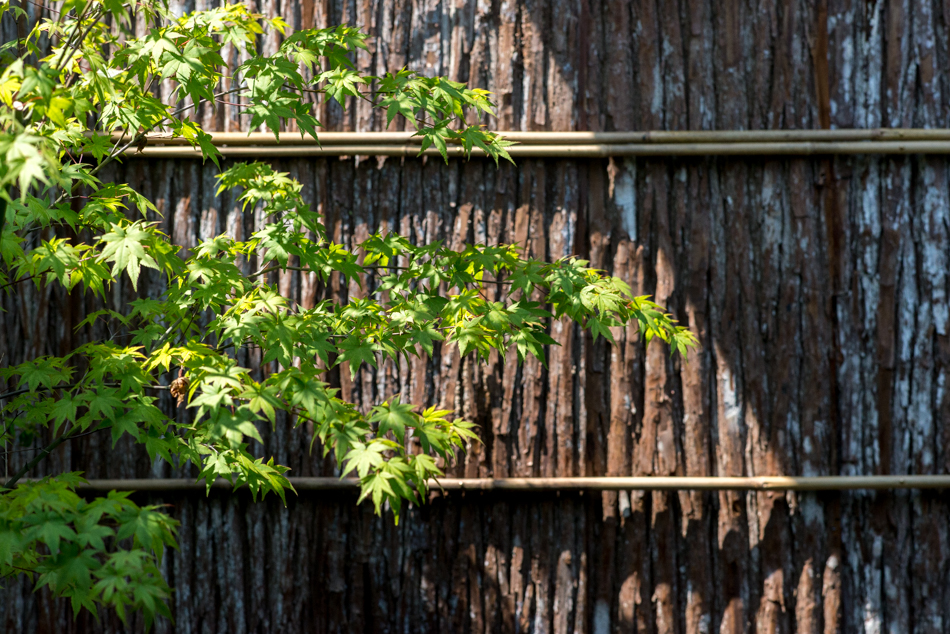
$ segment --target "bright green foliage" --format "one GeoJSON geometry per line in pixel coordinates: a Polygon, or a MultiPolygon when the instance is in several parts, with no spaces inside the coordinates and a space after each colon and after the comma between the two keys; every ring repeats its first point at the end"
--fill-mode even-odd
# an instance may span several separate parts
{"type": "MultiPolygon", "coordinates": [[[[434,407],[422,411],[397,395],[365,412],[341,398],[325,376],[336,365],[354,374],[362,364],[399,363],[449,347],[487,359],[492,351],[545,358],[551,320],[568,319],[613,342],[612,330],[635,320],[647,343],[656,336],[682,354],[695,338],[657,305],[574,257],[548,263],[526,258],[515,245],[471,245],[457,251],[438,243],[417,246],[397,234],[375,235],[351,250],[330,240],[320,218],[301,197],[302,184],[262,163],[231,164],[218,175],[220,191],[237,191],[245,211],[263,214],[265,225],[243,242],[223,234],[183,252],[147,218],[156,207],[127,185],[99,181],[98,171],[152,131],[187,140],[217,164],[219,156],[208,134],[186,116],[197,102],[240,101],[253,123],[275,133],[289,120],[314,137],[320,124],[311,114],[312,94],[346,104],[361,98],[416,127],[423,149],[434,145],[446,157],[449,143],[510,161],[503,138],[467,122],[493,110],[487,92],[403,69],[380,78],[361,75],[349,62],[353,50],[366,47],[366,35],[348,26],[288,33],[282,20],[264,18],[237,4],[175,18],[160,1],[136,3],[136,19],[149,25],[142,37],[134,37],[126,4],[100,1],[65,3],[60,20],[39,24],[22,44],[28,56],[12,58],[13,47],[3,46],[0,84],[0,200],[7,205],[0,246],[0,284],[14,294],[20,283],[53,284],[103,298],[123,275],[137,288],[144,268],[163,282],[163,294],[90,314],[80,326],[104,319],[116,337],[83,344],[64,357],[43,357],[0,370],[5,382],[2,440],[53,437],[49,450],[77,435],[107,430],[114,442],[126,435],[145,446],[150,458],[196,465],[208,486],[220,477],[250,489],[255,498],[292,489],[285,467],[250,452],[262,425],[275,425],[280,417],[313,427],[313,442],[335,457],[343,476],[356,476],[379,513],[387,506],[398,517],[407,503],[421,504],[443,465],[477,438],[472,425],[434,407]],[[372,283],[366,296],[343,305],[328,300],[306,309],[283,297],[269,274],[289,270],[372,283]],[[160,390],[169,390],[193,413],[186,424],[173,420],[155,404],[160,390]],[[246,346],[259,348],[274,371],[263,376],[238,365],[235,353],[246,346]],[[272,57],[257,54],[258,37],[270,28],[283,33],[283,43],[272,57]],[[247,61],[226,74],[220,49],[229,44],[244,50],[247,61]],[[176,86],[177,104],[162,103],[153,89],[163,79],[176,86]],[[505,301],[489,301],[484,289],[502,285],[505,301]],[[48,55],[38,50],[41,35],[54,42],[48,55]]],[[[113,606],[124,620],[129,610],[142,610],[148,623],[166,611],[167,591],[157,569],[164,546],[173,544],[174,523],[155,509],[140,508],[118,493],[88,503],[73,492],[79,477],[71,475],[26,484],[18,481],[49,452],[45,451],[6,483],[0,498],[0,575],[31,574],[79,607],[113,606]]]]}
{"type": "Polygon", "coordinates": [[[175,522],[153,507],[139,507],[127,499],[128,494],[115,492],[89,502],[76,495],[72,489],[84,480],[76,474],[69,474],[20,485],[5,494],[0,510],[0,575],[9,576],[23,572],[35,578],[37,587],[47,586],[61,596],[69,598],[75,614],[83,607],[96,614],[98,604],[114,608],[124,621],[129,611],[141,610],[149,626],[157,615],[170,616],[165,600],[171,592],[158,570],[165,547],[174,545],[175,522]]]}

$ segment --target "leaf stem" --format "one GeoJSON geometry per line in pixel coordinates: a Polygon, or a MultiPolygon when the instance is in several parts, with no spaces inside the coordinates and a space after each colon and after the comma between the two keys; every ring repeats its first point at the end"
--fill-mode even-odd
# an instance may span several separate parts
{"type": "MultiPolygon", "coordinates": [[[[70,389],[81,384],[81,381],[69,384],[64,384],[48,387],[41,387],[37,389],[25,388],[14,390],[6,393],[0,394],[0,400],[14,397],[24,393],[33,392],[37,393],[62,389],[70,389]]],[[[143,385],[141,389],[168,390],[169,386],[157,385],[143,385]]],[[[122,384],[116,383],[104,383],[99,386],[108,387],[118,387],[122,384]]]]}

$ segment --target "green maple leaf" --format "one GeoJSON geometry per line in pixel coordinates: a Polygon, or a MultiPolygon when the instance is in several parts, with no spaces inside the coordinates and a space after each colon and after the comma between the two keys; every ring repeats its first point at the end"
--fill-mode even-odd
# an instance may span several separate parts
{"type": "Polygon", "coordinates": [[[356,84],[363,83],[364,79],[359,74],[352,70],[344,67],[339,67],[333,70],[326,71],[319,76],[317,81],[327,83],[325,88],[328,100],[331,98],[337,101],[341,105],[345,105],[345,98],[348,96],[359,97],[359,91],[356,84]]]}
{"type": "Polygon", "coordinates": [[[52,387],[69,378],[69,371],[62,369],[62,360],[50,357],[42,357],[32,362],[17,367],[20,378],[18,388],[26,384],[30,391],[34,391],[41,385],[47,388],[52,387]]]}
{"type": "Polygon", "coordinates": [[[428,452],[434,448],[437,452],[444,455],[450,445],[450,434],[444,430],[441,426],[426,422],[415,429],[414,433],[414,437],[418,438],[422,447],[423,451],[428,452]]]}
{"type": "Polygon", "coordinates": [[[198,407],[199,409],[195,419],[200,419],[208,412],[213,412],[219,409],[233,404],[233,400],[229,388],[221,384],[206,384],[202,389],[200,394],[192,399],[188,406],[189,408],[198,407]]]}
{"type": "Polygon", "coordinates": [[[57,571],[57,586],[62,587],[72,586],[78,589],[87,588],[91,585],[91,571],[99,568],[101,565],[89,550],[82,550],[76,549],[75,553],[57,562],[59,566],[57,571]]]}
{"type": "Polygon", "coordinates": [[[442,475],[442,471],[437,466],[433,458],[425,453],[412,456],[412,465],[416,476],[419,481],[424,482],[430,477],[442,475]]]}
{"type": "Polygon", "coordinates": [[[139,441],[141,436],[141,430],[138,425],[139,421],[139,417],[132,412],[126,412],[126,413],[112,421],[111,432],[114,448],[123,433],[128,433],[134,440],[139,441]]]}
{"type": "Polygon", "coordinates": [[[144,40],[139,50],[140,54],[145,56],[149,56],[154,64],[158,64],[165,53],[172,54],[177,53],[177,45],[170,39],[161,34],[158,29],[151,29],[150,33],[144,40]]]}
{"type": "MultiPolygon", "coordinates": [[[[0,226],[3,226],[3,231],[0,235],[0,256],[8,266],[14,261],[19,260],[23,255],[23,250],[20,244],[25,240],[14,233],[14,228],[4,223],[5,218],[0,217],[0,226]]],[[[3,210],[0,214],[2,216],[7,212],[3,210]]],[[[4,206],[0,200],[0,207],[4,206]]]]}
{"type": "Polygon", "coordinates": [[[380,443],[371,443],[367,445],[362,443],[354,443],[354,445],[346,455],[345,459],[346,465],[340,477],[344,477],[355,469],[360,478],[365,478],[371,469],[378,467],[383,464],[384,460],[382,453],[385,449],[384,445],[380,443]]]}
{"type": "Polygon", "coordinates": [[[351,374],[354,378],[361,363],[365,362],[374,367],[378,366],[376,360],[374,353],[374,345],[370,342],[353,335],[349,335],[340,345],[342,352],[337,359],[336,366],[347,361],[350,365],[351,374]]]}
{"type": "Polygon", "coordinates": [[[534,262],[529,262],[524,268],[514,271],[510,277],[511,284],[510,291],[512,294],[519,289],[523,291],[526,298],[531,293],[535,286],[543,285],[546,279],[540,274],[541,264],[534,262]]]}
{"type": "Polygon", "coordinates": [[[55,239],[45,242],[39,247],[33,250],[32,255],[35,262],[35,274],[44,271],[50,271],[50,275],[66,286],[70,286],[67,271],[77,268],[79,257],[79,253],[76,248],[69,244],[65,239],[55,239]]]}
{"type": "Polygon", "coordinates": [[[292,406],[301,406],[308,412],[312,414],[320,411],[327,397],[323,383],[312,380],[308,381],[295,381],[295,386],[291,392],[290,401],[292,406]]]}
{"type": "MultiPolygon", "coordinates": [[[[76,525],[79,530],[77,534],[77,543],[84,547],[91,546],[96,549],[101,550],[105,550],[105,539],[112,536],[114,533],[109,527],[94,523],[84,522],[77,520],[76,525]]],[[[99,518],[91,518],[97,522],[99,518]]]]}
{"type": "Polygon", "coordinates": [[[459,328],[453,338],[459,348],[461,356],[465,356],[474,351],[484,350],[485,346],[487,345],[485,335],[478,326],[479,317],[470,322],[466,327],[459,328]]]}
{"type": "Polygon", "coordinates": [[[433,342],[445,340],[442,334],[438,332],[432,323],[426,323],[418,330],[412,331],[410,338],[413,344],[420,345],[429,356],[433,355],[434,346],[433,342]]]}
{"type": "Polygon", "coordinates": [[[111,135],[105,134],[92,134],[86,140],[82,148],[83,154],[91,154],[98,161],[102,160],[103,158],[111,153],[113,143],[111,139],[111,135]]]}
{"type": "Polygon", "coordinates": [[[174,440],[170,440],[159,434],[157,430],[151,429],[145,437],[145,447],[150,459],[154,461],[156,456],[160,456],[169,463],[172,463],[172,452],[178,447],[178,443],[174,440]]]}
{"type": "Polygon", "coordinates": [[[238,443],[243,442],[243,437],[248,436],[263,444],[263,440],[254,422],[248,419],[250,413],[246,408],[242,407],[237,410],[237,414],[232,415],[228,410],[220,411],[214,421],[214,425],[212,433],[216,436],[223,437],[238,443]]]}
{"type": "Polygon", "coordinates": [[[50,517],[34,528],[36,538],[45,543],[53,554],[59,551],[61,541],[73,541],[76,537],[75,531],[69,526],[65,520],[50,517]]]}
{"type": "Polygon", "coordinates": [[[407,122],[415,126],[414,110],[416,105],[405,93],[397,92],[384,98],[380,102],[380,107],[386,108],[387,118],[387,126],[392,123],[393,119],[398,115],[403,115],[407,122]]]}
{"type": "Polygon", "coordinates": [[[120,270],[125,269],[133,284],[133,288],[137,290],[137,283],[139,275],[140,266],[145,266],[158,270],[159,266],[151,256],[147,254],[142,243],[151,239],[152,235],[141,222],[136,222],[126,228],[112,223],[112,231],[103,235],[100,239],[106,246],[97,258],[98,262],[110,261],[114,263],[111,275],[116,276],[120,270]]]}
{"type": "Polygon", "coordinates": [[[354,447],[362,444],[362,440],[369,431],[368,427],[360,420],[350,420],[341,424],[333,425],[330,430],[328,436],[330,440],[327,449],[333,448],[337,462],[342,464],[347,453],[354,447]]]}
{"type": "Polygon", "coordinates": [[[4,155],[7,169],[0,173],[0,185],[16,183],[24,194],[36,183],[50,184],[50,175],[46,172],[52,167],[43,152],[44,145],[47,141],[43,137],[27,134],[22,134],[5,143],[0,143],[0,154],[4,155]]]}
{"type": "Polygon", "coordinates": [[[588,321],[588,326],[592,334],[594,342],[596,341],[598,336],[602,336],[612,343],[614,343],[614,339],[609,327],[605,321],[609,323],[607,319],[596,316],[592,316],[588,321]]]}
{"type": "Polygon", "coordinates": [[[404,404],[400,402],[400,396],[396,395],[391,402],[386,402],[374,408],[370,420],[379,424],[378,433],[381,437],[391,430],[401,444],[404,440],[406,426],[415,426],[417,418],[412,411],[414,406],[410,404],[404,404]]]}
{"type": "Polygon", "coordinates": [[[138,544],[150,551],[155,552],[160,561],[165,544],[172,543],[173,520],[149,507],[134,510],[123,518],[117,534],[117,539],[122,540],[133,536],[138,544]]]}
{"type": "Polygon", "coordinates": [[[329,335],[326,333],[315,333],[307,342],[307,346],[310,354],[315,354],[326,363],[329,364],[329,353],[337,353],[337,347],[332,344],[329,340],[329,335]]]}
{"type": "Polygon", "coordinates": [[[249,399],[247,405],[248,409],[256,414],[262,412],[273,425],[275,422],[275,409],[283,409],[282,404],[277,397],[277,391],[275,388],[261,385],[254,385],[245,390],[239,397],[243,399],[249,399]]]}
{"type": "Polygon", "coordinates": [[[502,304],[496,303],[491,308],[484,316],[481,323],[485,324],[488,328],[497,332],[505,332],[510,321],[510,317],[502,304]]]}
{"type": "Polygon", "coordinates": [[[14,557],[22,552],[23,548],[23,536],[18,532],[10,530],[0,532],[0,565],[8,565],[12,564],[14,557]]]}
{"type": "Polygon", "coordinates": [[[437,149],[445,162],[448,163],[448,158],[446,141],[447,133],[445,126],[437,126],[439,127],[423,128],[416,134],[422,137],[422,141],[419,156],[423,155],[426,149],[434,145],[437,149]]]}
{"type": "Polygon", "coordinates": [[[122,407],[122,401],[116,397],[117,391],[113,389],[107,390],[100,389],[93,392],[88,402],[89,415],[94,416],[99,412],[107,419],[112,419],[114,415],[114,409],[122,407]]]}
{"type": "Polygon", "coordinates": [[[392,474],[386,473],[378,473],[363,478],[361,482],[361,487],[362,491],[357,503],[362,502],[367,496],[371,495],[377,514],[380,513],[383,500],[388,499],[393,502],[393,509],[396,514],[398,524],[398,510],[395,505],[395,502],[398,498],[390,483],[393,478],[392,474]]]}
{"type": "Polygon", "coordinates": [[[72,421],[76,418],[77,406],[76,402],[69,393],[64,393],[60,398],[56,399],[51,409],[50,414],[54,422],[54,426],[53,430],[55,434],[65,421],[72,421]]]}

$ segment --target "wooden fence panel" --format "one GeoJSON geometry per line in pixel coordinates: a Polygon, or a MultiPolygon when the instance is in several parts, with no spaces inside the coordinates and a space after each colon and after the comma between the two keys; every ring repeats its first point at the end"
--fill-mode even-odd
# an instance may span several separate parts
{"type": "MultiPolygon", "coordinates": [[[[553,323],[549,366],[494,357],[488,364],[439,353],[431,360],[332,374],[346,396],[366,407],[399,392],[420,403],[439,403],[478,423],[484,444],[472,446],[449,474],[466,477],[601,475],[714,475],[946,473],[950,456],[948,294],[950,183],[944,157],[527,159],[499,168],[488,162],[301,158],[276,162],[299,179],[337,242],[356,243],[377,229],[398,230],[418,242],[517,242],[538,258],[576,253],[629,282],[637,293],[653,294],[698,334],[702,345],[683,363],[656,345],[644,350],[631,329],[618,331],[614,348],[562,323],[553,323]]],[[[906,490],[892,493],[654,492],[553,495],[450,494],[408,514],[398,527],[342,494],[304,494],[285,510],[273,501],[255,505],[243,495],[158,496],[182,522],[181,549],[166,560],[176,620],[159,631],[746,632],[943,631],[950,620],[947,494],[906,490]]],[[[498,130],[745,129],[948,125],[948,16],[943,3],[906,0],[787,2],[457,0],[317,1],[265,4],[261,10],[282,13],[293,27],[359,21],[379,37],[357,64],[378,73],[405,65],[492,89],[499,105],[498,130]]],[[[215,167],[198,162],[130,160],[110,172],[158,201],[164,230],[185,248],[220,232],[246,237],[261,219],[241,212],[232,195],[213,196],[215,167]]],[[[96,304],[89,298],[25,284],[1,300],[0,354],[6,364],[70,350],[78,341],[108,335],[103,326],[73,328],[96,304]]],[[[94,435],[61,448],[44,464],[47,472],[81,469],[90,477],[176,477],[193,473],[153,464],[133,446],[94,435]]],[[[0,613],[9,631],[123,631],[111,617],[73,621],[66,606],[15,582],[0,594],[0,613]]],[[[309,435],[281,421],[259,450],[291,466],[297,476],[334,474],[333,463],[309,452],[309,435]]],[[[324,287],[295,271],[272,279],[305,307],[328,295],[343,300],[363,292],[357,285],[324,287]]],[[[317,116],[335,130],[379,130],[384,121],[369,110],[320,104],[317,116]]],[[[230,105],[196,114],[208,129],[239,130],[247,123],[230,105]]],[[[32,456],[30,444],[9,455],[8,471],[32,456]]],[[[162,285],[143,272],[142,293],[158,295],[162,285]]],[[[118,283],[113,297],[132,299],[127,282],[118,283]]],[[[241,364],[259,365],[259,354],[247,353],[241,364]]],[[[3,22],[4,42],[16,31],[3,22]]]]}

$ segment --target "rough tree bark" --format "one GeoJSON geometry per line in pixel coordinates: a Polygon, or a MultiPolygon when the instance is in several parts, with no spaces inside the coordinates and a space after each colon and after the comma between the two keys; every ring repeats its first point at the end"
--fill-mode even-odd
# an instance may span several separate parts
{"type": "MultiPolygon", "coordinates": [[[[597,161],[528,160],[498,169],[486,162],[296,159],[278,165],[300,179],[338,242],[357,241],[379,228],[398,230],[416,240],[518,242],[539,258],[578,253],[669,306],[703,343],[684,363],[620,330],[613,349],[557,322],[547,372],[539,363],[461,361],[450,352],[425,362],[333,375],[347,396],[367,407],[399,391],[418,403],[440,402],[480,424],[484,444],[472,447],[452,474],[466,477],[568,475],[711,475],[945,473],[950,466],[948,294],[950,179],[944,157],[856,157],[828,159],[677,158],[597,161]]],[[[283,508],[233,495],[156,497],[182,522],[181,549],[166,559],[176,621],[157,630],[188,632],[300,631],[617,632],[937,632],[950,624],[947,497],[939,492],[892,493],[621,493],[551,496],[452,494],[411,512],[397,528],[344,495],[305,495],[283,508]]],[[[492,89],[500,106],[496,129],[577,130],[946,127],[949,121],[950,8],[945,3],[905,0],[789,2],[604,0],[372,0],[308,2],[263,2],[261,9],[301,26],[357,21],[379,37],[357,64],[378,74],[403,65],[492,89]]],[[[213,197],[214,167],[197,163],[132,160],[111,172],[158,201],[164,229],[185,247],[222,232],[247,236],[259,219],[242,215],[231,196],[213,197]]],[[[5,364],[65,351],[103,331],[73,328],[94,305],[88,298],[25,284],[3,301],[0,353],[5,364]]],[[[81,469],[90,477],[188,476],[150,463],[142,453],[93,435],[57,451],[44,467],[50,472],[81,469]]],[[[67,606],[15,582],[0,594],[0,612],[8,631],[121,631],[116,621],[71,620],[67,606]]],[[[301,476],[334,474],[332,464],[308,453],[307,431],[291,432],[285,420],[261,447],[301,476]]],[[[383,121],[368,109],[318,105],[318,117],[337,130],[377,130],[383,121]]],[[[277,281],[305,306],[328,294],[343,300],[360,292],[358,286],[322,288],[308,276],[291,272],[277,281]]],[[[229,106],[197,113],[208,129],[241,130],[247,122],[229,106]]],[[[143,273],[144,293],[158,294],[162,288],[143,273]]],[[[23,451],[8,458],[12,470],[32,455],[23,451]]],[[[132,299],[132,290],[120,282],[114,297],[132,299]]],[[[3,22],[3,40],[13,37],[15,24],[3,22]]]]}

